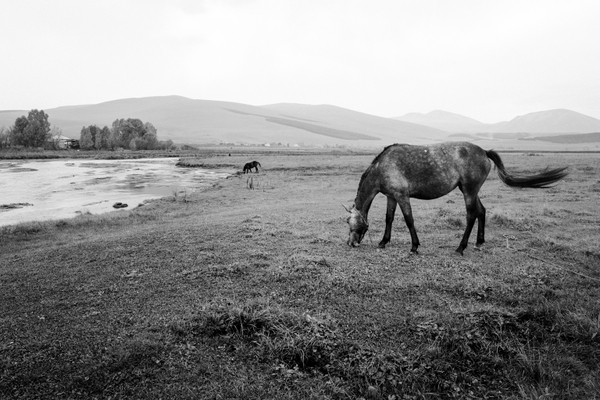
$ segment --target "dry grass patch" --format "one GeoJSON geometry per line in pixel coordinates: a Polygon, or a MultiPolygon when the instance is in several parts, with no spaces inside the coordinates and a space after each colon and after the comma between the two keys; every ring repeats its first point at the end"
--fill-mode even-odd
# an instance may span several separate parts
{"type": "Polygon", "coordinates": [[[573,176],[549,191],[514,191],[503,188],[497,179],[488,179],[481,192],[488,214],[486,242],[481,251],[468,247],[463,258],[453,253],[464,228],[464,203],[460,194],[412,205],[421,242],[420,255],[409,255],[410,238],[401,217],[396,219],[390,244],[383,250],[376,248],[385,227],[385,198],[376,198],[369,217],[370,232],[359,249],[346,246],[348,231],[341,205],[353,200],[360,176],[374,155],[350,154],[285,155],[273,153],[220,155],[211,153],[202,158],[203,163],[236,165],[250,157],[259,160],[267,171],[258,175],[276,182],[269,190],[247,190],[243,174],[221,181],[218,186],[190,194],[184,202],[167,199],[130,210],[99,216],[85,215],[69,220],[17,225],[0,229],[0,398],[164,398],[327,399],[367,398],[384,399],[485,398],[593,398],[599,391],[600,286],[597,193],[588,189],[595,179],[586,165],[597,170],[596,155],[545,155],[537,157],[506,155],[505,164],[534,171],[540,164],[572,164],[573,176]]]}

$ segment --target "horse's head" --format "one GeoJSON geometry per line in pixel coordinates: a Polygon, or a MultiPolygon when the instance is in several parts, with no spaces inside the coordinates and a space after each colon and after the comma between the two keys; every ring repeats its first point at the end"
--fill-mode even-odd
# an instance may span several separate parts
{"type": "Polygon", "coordinates": [[[350,231],[349,233],[349,238],[347,244],[353,247],[355,247],[359,245],[368,229],[368,224],[366,219],[354,205],[350,208],[349,208],[344,205],[344,207],[350,214],[347,219],[347,224],[348,222],[350,231]]]}

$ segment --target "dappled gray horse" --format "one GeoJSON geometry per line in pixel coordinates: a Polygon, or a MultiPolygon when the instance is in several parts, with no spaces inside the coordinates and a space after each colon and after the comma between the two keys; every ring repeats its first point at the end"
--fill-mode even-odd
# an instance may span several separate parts
{"type": "Polygon", "coordinates": [[[567,175],[566,168],[546,169],[534,175],[520,175],[507,173],[500,157],[494,150],[486,151],[470,142],[449,142],[427,146],[415,146],[403,144],[395,144],[387,147],[374,159],[361,178],[354,204],[349,208],[344,206],[350,214],[347,220],[350,230],[348,244],[354,247],[360,243],[368,229],[368,211],[375,196],[382,192],[387,198],[386,229],[379,246],[382,249],[390,241],[392,225],[397,205],[399,205],[410,233],[412,245],[411,252],[416,253],[420,243],[415,229],[410,202],[410,198],[428,200],[442,197],[458,187],[463,194],[466,206],[467,218],[466,229],[456,252],[463,254],[476,219],[478,223],[476,248],[484,244],[485,217],[486,211],[478,196],[478,192],[486,179],[491,168],[490,159],[496,165],[498,174],[503,183],[510,187],[527,188],[547,188],[551,184],[562,179],[567,175]]]}

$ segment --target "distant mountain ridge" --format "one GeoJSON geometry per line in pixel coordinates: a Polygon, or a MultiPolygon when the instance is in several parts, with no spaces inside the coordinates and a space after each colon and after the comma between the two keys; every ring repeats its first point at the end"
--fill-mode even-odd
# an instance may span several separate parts
{"type": "Polygon", "coordinates": [[[416,113],[410,113],[393,119],[416,123],[453,133],[502,133],[557,134],[571,134],[600,132],[600,120],[574,111],[563,109],[535,112],[516,117],[509,121],[488,124],[454,113],[438,110],[426,114],[416,113]]]}
{"type": "MultiPolygon", "coordinates": [[[[59,107],[44,110],[49,116],[50,123],[60,128],[65,136],[79,138],[82,127],[91,125],[110,126],[116,118],[138,118],[155,126],[160,140],[170,139],[177,143],[195,145],[201,144],[232,143],[263,144],[267,143],[325,145],[345,145],[377,147],[397,142],[416,143],[427,143],[447,137],[448,133],[433,128],[366,114],[334,106],[322,105],[283,104],[264,106],[255,106],[232,102],[190,99],[182,96],[158,96],[152,97],[123,99],[88,105],[59,107]]],[[[27,114],[26,110],[0,113],[0,126],[12,126],[16,118],[27,114]]]]}
{"type": "MultiPolygon", "coordinates": [[[[467,140],[476,142],[483,146],[512,149],[528,147],[545,148],[552,143],[595,143],[597,136],[588,133],[600,131],[600,120],[573,111],[561,109],[531,113],[503,122],[488,124],[458,114],[437,110],[426,114],[412,113],[396,118],[385,118],[326,104],[316,105],[281,103],[258,106],[232,102],[192,99],[180,96],[155,96],[151,97],[122,99],[95,104],[64,106],[45,110],[52,125],[60,128],[65,136],[78,139],[82,128],[89,125],[110,126],[114,120],[122,118],[138,118],[145,122],[150,122],[157,128],[159,140],[172,140],[178,144],[196,145],[225,143],[246,144],[317,145],[347,145],[355,147],[381,147],[394,143],[426,144],[448,140],[467,140]],[[551,141],[542,137],[562,135],[566,137],[551,141]],[[536,143],[522,141],[527,138],[536,138],[536,143]]],[[[27,114],[29,110],[0,110],[0,128],[13,126],[16,119],[27,114]]]]}
{"type": "Polygon", "coordinates": [[[512,132],[547,133],[589,133],[600,132],[600,120],[574,111],[563,109],[556,109],[554,110],[535,112],[520,116],[513,119],[500,126],[496,127],[497,131],[512,132]]]}
{"type": "Polygon", "coordinates": [[[403,116],[393,118],[395,119],[418,124],[437,128],[449,132],[478,132],[485,124],[471,118],[454,113],[439,110],[435,110],[426,114],[418,113],[408,113],[403,116]]]}

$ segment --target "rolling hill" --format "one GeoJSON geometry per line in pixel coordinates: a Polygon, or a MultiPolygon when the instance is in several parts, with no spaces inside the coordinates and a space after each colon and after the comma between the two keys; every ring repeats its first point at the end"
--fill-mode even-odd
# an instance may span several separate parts
{"type": "MultiPolygon", "coordinates": [[[[158,96],[152,97],[123,99],[88,105],[73,105],[44,110],[49,116],[50,123],[60,128],[65,136],[78,139],[82,127],[92,125],[111,126],[113,121],[120,118],[138,118],[155,126],[160,140],[172,140],[176,143],[194,145],[226,143],[251,144],[280,143],[284,145],[341,145],[380,148],[392,143],[423,144],[446,140],[466,140],[476,142],[485,148],[508,149],[586,149],[596,142],[597,135],[584,136],[579,135],[600,131],[600,120],[573,111],[561,109],[532,113],[516,117],[510,121],[493,124],[486,124],[465,116],[438,110],[425,114],[413,113],[395,118],[384,118],[331,105],[315,105],[284,103],[256,106],[232,102],[191,99],[179,96],[158,96]],[[543,136],[562,135],[561,139],[551,141],[543,136]],[[536,141],[523,141],[533,137],[536,141]]],[[[12,126],[16,118],[27,114],[29,110],[0,110],[0,128],[12,126]]]]}
{"type": "Polygon", "coordinates": [[[453,113],[439,110],[435,110],[426,114],[418,113],[409,113],[402,116],[393,118],[394,119],[418,124],[431,127],[449,132],[458,133],[475,133],[485,131],[486,124],[485,124],[474,119],[453,113]]]}
{"type": "Polygon", "coordinates": [[[394,119],[415,123],[454,133],[491,133],[493,137],[501,138],[503,134],[506,139],[511,134],[528,134],[533,135],[542,134],[546,135],[555,134],[576,134],[600,132],[600,120],[574,111],[563,109],[535,112],[520,116],[508,121],[491,124],[486,124],[464,116],[439,110],[425,114],[411,113],[394,119]]]}
{"type": "MultiPolygon", "coordinates": [[[[50,123],[61,128],[65,136],[79,139],[81,127],[90,125],[109,126],[117,118],[138,118],[145,122],[150,122],[157,128],[159,139],[194,145],[226,142],[256,144],[268,143],[324,145],[344,145],[378,147],[397,142],[425,143],[446,138],[448,133],[433,128],[375,116],[333,106],[325,105],[276,104],[262,107],[230,102],[191,99],[179,96],[160,96],[117,100],[91,105],[67,106],[44,110],[49,116],[50,123]]],[[[11,126],[20,115],[27,115],[27,111],[0,111],[0,126],[11,126]]]]}
{"type": "Polygon", "coordinates": [[[575,134],[600,132],[600,120],[574,111],[563,109],[550,110],[531,113],[521,116],[516,117],[510,121],[500,124],[502,125],[495,124],[494,127],[495,132],[510,132],[514,133],[521,132],[526,132],[534,134],[575,134]]]}

